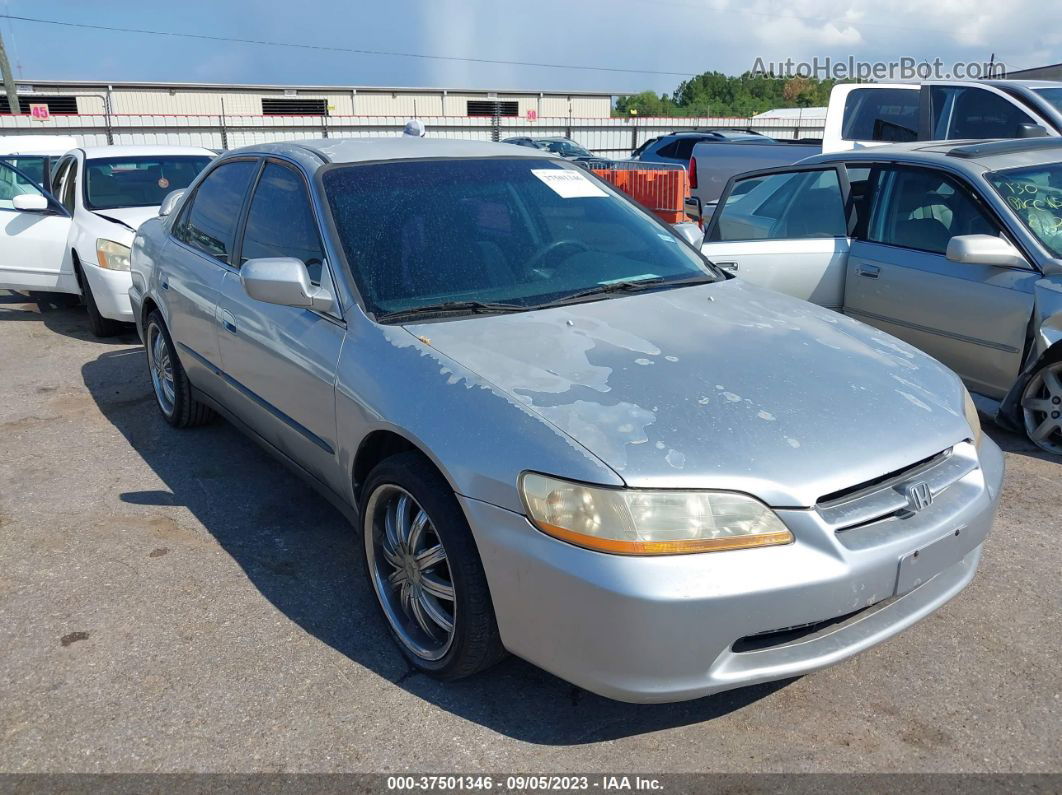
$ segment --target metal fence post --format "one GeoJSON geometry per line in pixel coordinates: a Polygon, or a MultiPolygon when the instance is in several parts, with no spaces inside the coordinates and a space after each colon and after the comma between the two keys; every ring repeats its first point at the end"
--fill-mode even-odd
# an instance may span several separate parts
{"type": "Polygon", "coordinates": [[[493,109],[491,123],[491,142],[500,142],[500,102],[496,100],[493,104],[493,109]]]}
{"type": "Polygon", "coordinates": [[[224,98],[221,96],[221,112],[219,116],[219,123],[222,149],[227,151],[228,147],[227,132],[225,122],[225,115],[224,98]]]}

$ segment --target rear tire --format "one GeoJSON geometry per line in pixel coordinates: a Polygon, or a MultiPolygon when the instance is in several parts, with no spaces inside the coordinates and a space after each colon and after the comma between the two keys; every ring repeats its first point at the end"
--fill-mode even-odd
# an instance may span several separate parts
{"type": "Polygon", "coordinates": [[[367,575],[398,647],[417,670],[443,680],[461,679],[490,667],[506,656],[500,637],[485,575],[469,526],[449,484],[420,453],[406,452],[385,459],[370,472],[363,489],[360,510],[367,575]]]}
{"type": "Polygon", "coordinates": [[[158,406],[165,420],[174,427],[185,428],[207,424],[215,418],[215,411],[194,398],[190,382],[176,354],[175,348],[160,314],[155,310],[149,314],[145,327],[145,344],[148,367],[158,406]]]}

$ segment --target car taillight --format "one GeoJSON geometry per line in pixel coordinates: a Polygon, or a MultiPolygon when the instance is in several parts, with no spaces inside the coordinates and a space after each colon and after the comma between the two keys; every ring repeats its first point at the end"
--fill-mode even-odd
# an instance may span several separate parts
{"type": "Polygon", "coordinates": [[[698,187],[697,180],[697,171],[696,158],[691,156],[688,169],[689,173],[689,184],[691,189],[695,189],[698,187]]]}

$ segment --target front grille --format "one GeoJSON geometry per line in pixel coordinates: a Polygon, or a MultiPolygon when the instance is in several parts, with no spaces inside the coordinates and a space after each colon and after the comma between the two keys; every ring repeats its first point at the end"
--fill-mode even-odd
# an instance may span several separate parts
{"type": "Polygon", "coordinates": [[[974,456],[955,455],[955,447],[944,451],[905,468],[821,497],[816,504],[816,510],[826,524],[836,531],[854,528],[892,516],[901,516],[908,512],[908,503],[902,489],[911,482],[924,481],[928,486],[934,498],[978,467],[974,456]]]}

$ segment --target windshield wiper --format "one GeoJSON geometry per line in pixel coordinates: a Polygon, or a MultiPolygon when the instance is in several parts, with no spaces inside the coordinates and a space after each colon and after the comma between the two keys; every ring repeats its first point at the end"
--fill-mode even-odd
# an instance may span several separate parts
{"type": "Polygon", "coordinates": [[[714,282],[719,280],[707,275],[698,274],[691,277],[679,279],[666,280],[662,277],[633,280],[624,280],[602,284],[541,304],[536,305],[535,309],[558,306],[579,302],[586,298],[618,293],[634,293],[649,289],[660,287],[685,286],[714,282]]]}
{"type": "Polygon", "coordinates": [[[450,301],[425,305],[376,315],[377,321],[386,321],[424,315],[478,314],[520,312],[525,311],[532,307],[506,303],[497,303],[469,300],[465,301],[450,301]]]}

